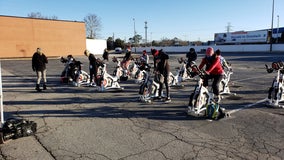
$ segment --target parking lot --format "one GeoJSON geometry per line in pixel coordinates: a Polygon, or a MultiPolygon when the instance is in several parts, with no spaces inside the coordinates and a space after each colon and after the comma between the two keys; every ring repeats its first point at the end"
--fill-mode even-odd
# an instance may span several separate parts
{"type": "MultiPolygon", "coordinates": [[[[60,83],[60,75],[64,67],[57,57],[49,58],[47,75],[48,79],[48,90],[39,93],[35,91],[35,74],[32,70],[31,59],[19,59],[1,60],[4,101],[4,113],[5,119],[12,117],[20,117],[35,121],[39,127],[35,136],[16,139],[0,145],[0,159],[10,160],[15,159],[42,159],[46,160],[51,159],[63,160],[76,159],[80,160],[95,159],[105,160],[126,159],[150,159],[154,160],[173,159],[269,159],[284,159],[284,109],[267,107],[263,102],[267,95],[268,90],[276,73],[267,73],[264,64],[271,65],[272,62],[284,59],[283,54],[279,53],[223,53],[224,58],[232,64],[233,72],[229,85],[231,91],[237,95],[224,96],[220,104],[232,116],[216,121],[210,121],[203,117],[187,116],[186,111],[189,97],[198,81],[194,80],[183,82],[185,88],[171,88],[172,103],[166,104],[155,102],[149,105],[138,101],[138,96],[139,85],[132,80],[120,83],[125,88],[123,92],[99,92],[91,87],[76,87],[60,83]]],[[[170,53],[171,72],[175,73],[175,67],[179,66],[176,58],[186,55],[170,53]]],[[[83,69],[87,71],[88,63],[87,56],[74,57],[83,62],[83,69]]],[[[108,70],[111,74],[115,65],[110,60],[108,70]]],[[[197,65],[204,55],[198,53],[197,65]]],[[[114,56],[124,56],[122,55],[109,55],[114,56]]]]}

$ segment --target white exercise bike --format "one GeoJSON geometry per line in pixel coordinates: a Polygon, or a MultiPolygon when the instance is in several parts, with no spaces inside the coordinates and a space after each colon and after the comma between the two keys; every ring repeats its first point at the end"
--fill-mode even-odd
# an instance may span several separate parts
{"type": "Polygon", "coordinates": [[[271,73],[276,70],[277,74],[273,80],[272,82],[272,86],[269,88],[267,100],[266,104],[269,106],[275,107],[279,107],[284,108],[284,86],[283,82],[284,74],[284,66],[282,62],[274,62],[273,61],[272,66],[270,69],[266,64],[266,69],[268,73],[271,73]]]}
{"type": "Polygon", "coordinates": [[[101,77],[98,77],[99,80],[100,78],[100,82],[101,82],[99,86],[97,87],[99,91],[122,91],[124,90],[123,86],[122,88],[118,82],[118,78],[117,76],[113,76],[107,73],[106,66],[106,64],[103,64],[103,68],[102,66],[99,70],[101,73],[101,77]]]}
{"type": "Polygon", "coordinates": [[[150,71],[150,66],[148,69],[144,71],[144,80],[142,84],[140,86],[139,95],[140,93],[139,100],[142,102],[147,103],[151,103],[153,100],[164,97],[162,93],[162,97],[159,97],[159,85],[160,85],[155,78],[151,78],[150,71]]]}
{"type": "Polygon", "coordinates": [[[148,69],[149,65],[145,63],[138,60],[138,57],[129,68],[130,73],[130,77],[135,80],[135,83],[140,84],[142,84],[144,81],[145,75],[147,71],[146,70],[148,69]]]}
{"type": "Polygon", "coordinates": [[[117,63],[116,69],[114,70],[113,75],[117,77],[118,77],[119,80],[123,81],[127,81],[129,77],[129,73],[128,68],[130,66],[127,66],[127,69],[122,68],[121,64],[121,60],[120,60],[115,57],[113,57],[112,61],[115,63],[117,63]]]}
{"type": "Polygon", "coordinates": [[[219,101],[218,103],[215,99],[214,101],[213,93],[210,93],[207,88],[203,86],[203,80],[206,75],[206,74],[204,70],[200,70],[194,63],[191,65],[192,69],[196,71],[200,78],[195,88],[193,93],[190,95],[189,102],[187,110],[187,114],[193,116],[205,116],[209,117],[213,119],[218,119],[229,115],[224,113],[224,108],[220,108],[219,105],[219,101]]]}
{"type": "Polygon", "coordinates": [[[183,58],[179,58],[181,59],[178,59],[179,64],[181,64],[181,66],[176,68],[178,71],[180,78],[181,76],[181,81],[184,81],[192,79],[192,76],[189,74],[193,71],[192,70],[186,67],[188,62],[184,59],[183,58]]]}
{"type": "Polygon", "coordinates": [[[236,95],[236,93],[232,93],[230,92],[229,83],[231,76],[233,73],[232,69],[231,68],[227,68],[229,69],[225,70],[225,73],[222,80],[221,81],[219,85],[219,89],[220,95],[236,95]]]}

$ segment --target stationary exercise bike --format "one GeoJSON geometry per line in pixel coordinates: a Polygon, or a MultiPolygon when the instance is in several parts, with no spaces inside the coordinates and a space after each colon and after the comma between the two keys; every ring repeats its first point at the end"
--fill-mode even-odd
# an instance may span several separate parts
{"type": "Polygon", "coordinates": [[[172,87],[181,87],[185,86],[181,84],[182,82],[193,78],[194,74],[191,69],[187,69],[187,61],[182,58],[180,58],[179,60],[178,58],[178,62],[182,65],[181,66],[176,68],[176,75],[175,75],[171,72],[170,71],[169,78],[169,85],[172,87]]]}
{"type": "Polygon", "coordinates": [[[82,64],[80,61],[76,61],[73,57],[72,55],[68,55],[66,59],[62,57],[61,57],[60,61],[63,63],[65,63],[65,67],[63,71],[62,70],[61,79],[61,83],[71,83],[75,86],[80,86],[86,84],[88,84],[90,80],[90,77],[87,72],[84,71],[80,68],[82,68],[82,64]]]}
{"type": "Polygon", "coordinates": [[[151,103],[153,100],[161,98],[159,96],[159,85],[160,85],[157,81],[159,80],[155,78],[151,78],[150,69],[150,67],[148,67],[143,71],[145,71],[143,81],[141,85],[140,84],[139,95],[140,93],[139,99],[141,102],[150,103],[151,103]]]}
{"type": "Polygon", "coordinates": [[[121,60],[120,60],[115,57],[113,57],[112,61],[115,63],[117,63],[116,69],[114,70],[113,75],[118,77],[119,79],[119,80],[123,81],[127,81],[129,77],[128,67],[129,67],[128,65],[126,69],[125,69],[121,66],[122,64],[121,65],[121,60]]]}
{"type": "Polygon", "coordinates": [[[136,59],[133,63],[133,65],[131,65],[129,71],[130,69],[130,77],[134,79],[135,79],[135,83],[142,84],[144,80],[146,72],[145,70],[149,67],[148,64],[142,61],[138,61],[140,60],[137,58],[136,59]]]}
{"type": "Polygon", "coordinates": [[[283,93],[284,87],[283,81],[284,75],[284,67],[283,62],[279,61],[280,62],[273,62],[271,68],[269,68],[266,64],[266,69],[268,73],[271,73],[276,70],[277,74],[273,80],[272,82],[272,86],[269,89],[268,93],[267,102],[266,104],[273,107],[279,107],[284,108],[284,91],[283,93]]]}
{"type": "Polygon", "coordinates": [[[191,67],[199,76],[200,78],[195,88],[193,93],[190,95],[188,107],[187,112],[188,115],[197,116],[205,115],[205,116],[209,117],[210,114],[210,118],[217,119],[223,117],[228,116],[230,115],[225,115],[224,110],[224,109],[219,107],[219,102],[214,99],[213,94],[214,93],[210,93],[207,88],[203,86],[203,81],[206,75],[206,74],[204,70],[200,70],[194,62],[192,62],[191,67]]]}
{"type": "Polygon", "coordinates": [[[227,68],[229,69],[225,70],[225,73],[222,80],[221,81],[219,85],[219,89],[220,95],[232,95],[230,94],[236,95],[236,93],[231,93],[229,88],[229,84],[228,86],[230,79],[230,78],[233,73],[232,69],[231,68],[227,68]]]}
{"type": "Polygon", "coordinates": [[[98,77],[98,78],[100,82],[100,84],[98,86],[98,90],[101,91],[121,91],[125,89],[119,85],[121,84],[118,83],[118,78],[117,76],[113,76],[107,73],[106,64],[102,64],[104,65],[98,69],[100,70],[97,72],[100,72],[101,77],[98,77]]]}
{"type": "Polygon", "coordinates": [[[180,78],[181,76],[181,81],[184,81],[192,79],[191,72],[193,71],[189,68],[187,68],[188,63],[185,59],[181,58],[179,59],[178,60],[179,64],[181,64],[181,66],[176,68],[178,70],[179,76],[180,78]]]}

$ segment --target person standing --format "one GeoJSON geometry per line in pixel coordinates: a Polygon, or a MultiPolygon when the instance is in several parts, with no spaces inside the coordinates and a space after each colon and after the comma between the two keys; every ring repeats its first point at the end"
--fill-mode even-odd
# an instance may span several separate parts
{"type": "Polygon", "coordinates": [[[97,82],[97,64],[96,60],[97,61],[94,55],[95,54],[90,53],[89,50],[85,50],[84,52],[85,56],[87,56],[89,60],[89,65],[90,81],[90,86],[93,86],[94,84],[98,85],[97,84],[93,82],[93,77],[94,79],[94,81],[97,82]]]}
{"type": "Polygon", "coordinates": [[[32,67],[33,71],[35,71],[37,75],[36,87],[35,89],[39,92],[41,91],[40,86],[41,81],[43,78],[43,90],[45,90],[47,89],[46,82],[47,82],[46,77],[46,65],[48,62],[48,60],[44,53],[41,50],[41,48],[37,48],[36,52],[33,54],[32,61],[32,67]]]}
{"type": "Polygon", "coordinates": [[[127,46],[126,52],[124,57],[123,58],[122,62],[121,63],[121,67],[125,70],[127,70],[129,65],[132,58],[132,56],[131,47],[129,46],[127,46]]]}
{"type": "Polygon", "coordinates": [[[104,50],[103,56],[102,54],[103,60],[109,61],[109,53],[106,47],[104,50]]]}
{"type": "Polygon", "coordinates": [[[168,82],[169,75],[170,69],[169,61],[169,56],[161,50],[151,49],[151,52],[154,58],[154,71],[157,76],[160,77],[159,86],[159,96],[160,98],[162,93],[163,87],[164,83],[165,84],[166,90],[166,95],[165,102],[171,102],[170,95],[170,90],[168,82]]]}

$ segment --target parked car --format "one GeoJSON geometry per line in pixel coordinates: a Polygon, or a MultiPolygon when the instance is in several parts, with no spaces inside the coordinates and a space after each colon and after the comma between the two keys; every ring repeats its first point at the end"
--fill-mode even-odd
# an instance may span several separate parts
{"type": "Polygon", "coordinates": [[[122,48],[120,47],[116,47],[115,50],[116,55],[117,54],[121,54],[122,52],[122,48]]]}

